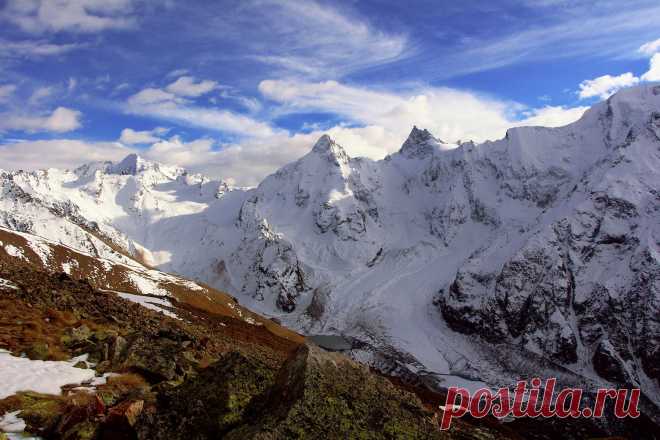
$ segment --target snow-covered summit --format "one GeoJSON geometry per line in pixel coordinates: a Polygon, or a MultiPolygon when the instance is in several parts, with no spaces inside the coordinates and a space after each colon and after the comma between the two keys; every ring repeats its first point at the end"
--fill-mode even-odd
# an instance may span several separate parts
{"type": "Polygon", "coordinates": [[[439,148],[443,142],[436,138],[426,129],[420,129],[414,126],[406,140],[399,151],[401,155],[411,158],[426,158],[439,148]]]}
{"type": "Polygon", "coordinates": [[[318,140],[313,147],[310,153],[311,154],[320,156],[324,158],[337,166],[348,163],[350,158],[342,146],[338,144],[328,135],[324,133],[318,140]]]}
{"type": "Polygon", "coordinates": [[[152,181],[156,181],[162,179],[175,179],[187,173],[184,169],[176,166],[165,165],[160,163],[147,160],[134,153],[128,155],[121,161],[109,167],[107,171],[110,174],[133,176],[141,176],[152,181]]]}
{"type": "Polygon", "coordinates": [[[123,160],[116,164],[111,167],[109,171],[112,173],[122,175],[135,175],[139,173],[144,171],[149,168],[153,168],[158,165],[156,165],[146,161],[137,154],[133,153],[126,156],[123,160]]]}

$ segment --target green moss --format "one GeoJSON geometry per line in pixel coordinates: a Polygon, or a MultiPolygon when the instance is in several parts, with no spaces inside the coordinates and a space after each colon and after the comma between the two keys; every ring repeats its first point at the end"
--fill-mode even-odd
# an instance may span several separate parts
{"type": "Polygon", "coordinates": [[[416,426],[412,425],[404,420],[399,419],[388,421],[384,424],[382,432],[388,437],[394,439],[399,439],[404,440],[412,438],[415,438],[415,436],[418,432],[416,426]]]}
{"type": "Polygon", "coordinates": [[[39,342],[34,344],[28,349],[26,353],[29,358],[35,360],[47,360],[49,357],[49,347],[47,343],[39,342]]]}
{"type": "Polygon", "coordinates": [[[100,398],[105,406],[108,407],[115,405],[118,401],[116,396],[112,392],[108,391],[100,391],[96,393],[100,398]]]}
{"type": "Polygon", "coordinates": [[[109,338],[116,337],[120,334],[118,332],[109,328],[101,328],[92,333],[92,339],[96,340],[97,341],[105,341],[109,338]]]}
{"type": "Polygon", "coordinates": [[[57,424],[63,412],[63,405],[60,399],[55,396],[42,395],[37,393],[28,392],[19,394],[20,398],[21,417],[25,420],[28,432],[37,432],[43,430],[50,430],[57,424]]]}
{"type": "Polygon", "coordinates": [[[180,385],[161,392],[155,417],[147,421],[148,425],[144,427],[150,438],[185,439],[192,438],[216,438],[245,421],[245,413],[254,398],[260,396],[272,382],[273,371],[261,362],[245,357],[238,353],[230,353],[194,376],[189,378],[180,385]]]}
{"type": "Polygon", "coordinates": [[[301,349],[296,357],[287,362],[278,375],[275,386],[271,389],[265,402],[254,408],[255,420],[232,432],[228,437],[232,439],[263,437],[277,439],[346,438],[362,440],[389,439],[438,439],[441,435],[429,418],[417,398],[396,388],[385,379],[371,374],[367,369],[345,359],[312,347],[301,349]]]}
{"type": "Polygon", "coordinates": [[[98,425],[90,421],[86,421],[77,424],[70,429],[62,435],[62,440],[91,440],[95,438],[98,430],[98,425]]]}

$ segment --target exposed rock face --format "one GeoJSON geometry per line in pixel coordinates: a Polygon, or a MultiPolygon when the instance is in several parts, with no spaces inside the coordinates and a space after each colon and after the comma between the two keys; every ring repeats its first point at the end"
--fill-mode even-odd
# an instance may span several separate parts
{"type": "Polygon", "coordinates": [[[430,419],[433,414],[425,410],[415,396],[397,389],[385,379],[371,374],[366,367],[355,363],[341,355],[326,352],[310,344],[302,346],[282,367],[264,397],[263,401],[256,402],[252,413],[260,415],[227,435],[228,439],[259,438],[288,439],[293,438],[419,438],[442,438],[430,419]]]}
{"type": "MultiPolygon", "coordinates": [[[[584,129],[592,123],[599,128],[601,135],[594,134],[586,149],[602,146],[597,155],[591,156],[577,169],[565,165],[536,171],[528,165],[520,169],[515,166],[515,155],[510,161],[514,166],[497,167],[496,174],[503,177],[503,188],[512,198],[527,200],[543,208],[536,220],[521,227],[515,242],[515,252],[505,255],[500,249],[507,245],[496,240],[471,256],[440,294],[437,302],[443,317],[458,332],[478,335],[491,342],[507,342],[548,358],[575,371],[594,370],[603,378],[616,383],[640,386],[656,400],[660,378],[658,374],[660,326],[659,261],[657,249],[659,199],[656,189],[659,174],[632,171],[643,163],[654,168],[658,163],[660,145],[654,133],[652,111],[658,104],[653,87],[621,93],[591,110],[574,127],[584,129]]],[[[525,142],[526,129],[508,133],[509,155],[517,142],[525,142]]],[[[575,132],[563,140],[559,151],[577,148],[571,139],[585,134],[575,132]]]]}
{"type": "Polygon", "coordinates": [[[427,129],[420,129],[414,126],[409,136],[402,146],[399,153],[409,158],[422,159],[432,156],[434,152],[442,142],[435,138],[433,136],[427,129]]]}
{"type": "Polygon", "coordinates": [[[148,439],[162,438],[175,439],[199,439],[222,438],[229,432],[244,421],[246,411],[253,398],[260,396],[272,382],[273,371],[262,363],[237,353],[231,353],[202,371],[199,375],[172,389],[167,389],[160,393],[155,408],[142,420],[138,428],[139,438],[148,439]]]}

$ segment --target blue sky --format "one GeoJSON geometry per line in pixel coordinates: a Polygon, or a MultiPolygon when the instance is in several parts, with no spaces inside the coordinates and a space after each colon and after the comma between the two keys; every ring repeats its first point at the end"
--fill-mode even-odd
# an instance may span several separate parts
{"type": "Polygon", "coordinates": [[[351,154],[379,158],[398,149],[413,124],[425,127],[445,141],[496,139],[513,125],[562,125],[578,118],[586,107],[623,87],[660,79],[660,2],[643,0],[617,1],[514,0],[498,1],[366,1],[244,0],[239,1],[109,0],[0,0],[0,168],[70,167],[89,160],[116,160],[135,150],[146,157],[250,185],[278,167],[304,154],[321,134],[329,131],[351,154]]]}

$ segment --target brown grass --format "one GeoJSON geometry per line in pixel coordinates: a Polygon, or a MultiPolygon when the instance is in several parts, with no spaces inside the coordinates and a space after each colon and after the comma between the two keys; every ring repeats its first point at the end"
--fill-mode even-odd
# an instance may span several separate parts
{"type": "MultiPolygon", "coordinates": [[[[191,289],[182,282],[189,282],[181,277],[182,283],[170,282],[161,282],[158,286],[170,292],[177,301],[205,312],[218,316],[230,317],[241,320],[248,317],[253,319],[274,336],[286,339],[297,344],[304,343],[304,337],[297,333],[255,313],[237,304],[231,295],[214,289],[201,283],[197,283],[203,290],[191,289]],[[234,304],[234,308],[228,307],[229,303],[234,304]]],[[[78,267],[72,266],[70,276],[75,279],[87,280],[94,287],[98,289],[105,289],[141,295],[145,293],[138,290],[127,275],[133,270],[120,264],[112,264],[108,271],[98,259],[80,253],[68,247],[53,243],[49,243],[52,251],[50,267],[44,269],[57,271],[64,262],[75,261],[78,267]]],[[[25,238],[12,232],[0,229],[0,241],[11,244],[22,249],[31,264],[43,270],[43,265],[40,259],[29,247],[25,238]]],[[[3,258],[16,258],[7,255],[0,246],[0,263],[3,258]]]]}
{"type": "Polygon", "coordinates": [[[48,360],[65,360],[71,357],[61,342],[61,338],[65,333],[66,329],[70,327],[71,323],[70,317],[54,310],[43,311],[20,300],[1,298],[0,303],[0,346],[17,355],[28,351],[37,343],[48,345],[48,360]]]}
{"type": "Polygon", "coordinates": [[[100,386],[97,388],[101,390],[108,389],[121,393],[138,388],[148,388],[149,386],[146,380],[140,375],[132,373],[128,373],[120,375],[108,377],[106,384],[100,386]]]}

